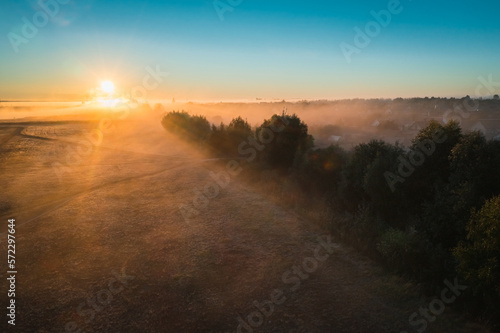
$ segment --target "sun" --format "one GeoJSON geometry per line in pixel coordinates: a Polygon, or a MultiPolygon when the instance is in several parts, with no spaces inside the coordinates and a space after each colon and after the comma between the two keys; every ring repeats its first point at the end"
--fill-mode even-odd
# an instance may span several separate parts
{"type": "Polygon", "coordinates": [[[115,89],[113,82],[106,80],[108,81],[103,81],[101,84],[101,88],[104,93],[110,94],[114,93],[115,89]]]}

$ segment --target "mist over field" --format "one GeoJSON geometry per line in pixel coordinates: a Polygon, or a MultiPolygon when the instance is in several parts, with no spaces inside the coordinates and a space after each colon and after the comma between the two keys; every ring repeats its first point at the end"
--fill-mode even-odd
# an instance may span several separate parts
{"type": "MultiPolygon", "coordinates": [[[[439,126],[448,130],[461,122],[465,136],[479,123],[498,114],[498,100],[479,101],[481,109],[466,113],[463,99],[428,99],[256,103],[171,103],[130,107],[127,103],[111,108],[89,104],[45,105],[8,105],[0,108],[4,117],[0,122],[3,194],[0,207],[3,220],[15,215],[17,244],[22,244],[16,259],[29,274],[18,275],[16,297],[24,319],[18,325],[32,331],[144,331],[176,331],[249,332],[257,327],[264,332],[350,331],[393,332],[423,321],[408,321],[408,316],[422,305],[419,292],[428,293],[410,278],[422,263],[416,262],[408,270],[406,254],[398,254],[397,246],[412,246],[413,257],[424,255],[414,236],[394,233],[401,229],[403,202],[388,211],[375,200],[376,209],[369,208],[372,198],[356,207],[353,198],[343,201],[358,190],[349,189],[350,168],[363,148],[390,152],[377,142],[411,144],[414,136],[423,135],[426,126],[439,126]],[[311,139],[309,147],[291,146],[280,138],[270,141],[259,135],[263,119],[293,120],[298,118],[311,139]],[[178,114],[203,120],[211,133],[201,134],[202,127],[179,120],[166,122],[168,116],[178,114]],[[242,147],[252,135],[261,143],[254,162],[242,147]],[[303,149],[304,160],[300,161],[294,149],[303,149]],[[412,237],[401,243],[388,237],[412,237]],[[380,232],[368,227],[367,223],[379,224],[380,232]],[[330,321],[341,312],[345,317],[340,321],[330,321]],[[290,163],[281,153],[292,152],[290,163]],[[141,307],[140,315],[127,314],[141,307]],[[338,288],[350,280],[354,286],[338,288]],[[234,122],[234,114],[241,115],[240,122],[234,122]],[[233,140],[240,151],[230,147],[233,140]],[[318,311],[303,310],[320,306],[318,311]],[[400,277],[392,272],[407,272],[400,277]],[[353,230],[345,223],[357,225],[353,230]]],[[[488,332],[488,328],[466,322],[458,314],[448,311],[432,326],[439,332],[488,332]]],[[[449,277],[444,282],[421,276],[429,288],[455,288],[461,294],[465,286],[449,277]]],[[[406,183],[398,184],[397,200],[415,185],[406,183]]],[[[374,188],[386,197],[392,183],[388,180],[374,188]]],[[[447,272],[428,271],[432,275],[450,276],[447,272]]],[[[487,132],[485,125],[483,136],[496,137],[497,133],[487,132]]],[[[396,171],[397,160],[387,168],[396,171]]],[[[383,176],[375,173],[370,179],[374,181],[383,176]]],[[[3,226],[1,231],[4,237],[9,229],[3,226]]],[[[364,190],[372,191],[368,182],[364,190]]]]}
{"type": "Polygon", "coordinates": [[[492,333],[500,331],[500,89],[498,1],[463,2],[394,0],[344,2],[261,0],[160,1],[24,0],[0,2],[0,258],[0,332],[69,333],[180,333],[353,333],[492,333]]]}

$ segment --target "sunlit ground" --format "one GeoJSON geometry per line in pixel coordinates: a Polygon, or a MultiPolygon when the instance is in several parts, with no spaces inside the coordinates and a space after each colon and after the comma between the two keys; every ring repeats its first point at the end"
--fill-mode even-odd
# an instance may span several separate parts
{"type": "MultiPolygon", "coordinates": [[[[64,119],[43,117],[43,121],[3,122],[0,126],[0,180],[2,184],[0,214],[2,221],[15,216],[17,222],[18,258],[18,330],[28,332],[57,332],[81,330],[87,332],[236,332],[239,316],[245,317],[255,311],[254,301],[265,302],[276,288],[286,291],[286,299],[259,328],[259,332],[398,332],[408,327],[408,315],[420,305],[415,285],[384,273],[370,262],[337,245],[336,252],[293,292],[282,280],[282,274],[312,255],[317,245],[317,236],[326,233],[319,227],[273,200],[272,189],[255,187],[243,177],[234,179],[198,216],[187,223],[179,212],[179,207],[193,200],[197,190],[210,181],[210,172],[220,172],[225,162],[209,159],[189,146],[167,134],[160,126],[161,111],[138,109],[121,119],[113,118],[113,109],[80,106],[73,108],[89,110],[64,119]],[[101,127],[104,119],[110,120],[107,127],[101,127]],[[120,275],[124,283],[115,283],[120,275]]],[[[455,314],[446,312],[428,332],[482,332],[481,328],[459,321],[455,314]]],[[[4,223],[0,232],[6,231],[4,223]]]]}

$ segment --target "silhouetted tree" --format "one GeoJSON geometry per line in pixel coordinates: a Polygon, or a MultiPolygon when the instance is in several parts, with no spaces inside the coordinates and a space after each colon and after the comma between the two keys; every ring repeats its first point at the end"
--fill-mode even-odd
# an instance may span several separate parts
{"type": "Polygon", "coordinates": [[[449,157],[453,148],[458,142],[462,136],[461,129],[458,123],[452,121],[444,126],[433,120],[425,128],[421,130],[413,140],[410,147],[410,151],[407,155],[407,160],[413,163],[412,167],[414,171],[407,179],[404,186],[409,199],[413,203],[412,208],[416,209],[412,212],[417,214],[420,209],[421,204],[427,201],[432,201],[436,191],[445,187],[448,181],[450,174],[450,170],[449,157]]]}
{"type": "Polygon", "coordinates": [[[183,137],[190,140],[195,141],[202,142],[208,139],[210,135],[211,129],[210,124],[205,117],[201,116],[191,116],[186,112],[182,111],[180,112],[174,111],[168,113],[163,117],[162,122],[163,127],[170,132],[183,137]]]}
{"type": "Polygon", "coordinates": [[[229,152],[233,154],[237,154],[239,145],[243,142],[248,141],[249,137],[253,137],[253,132],[248,122],[240,117],[237,117],[231,121],[227,128],[227,134],[228,146],[229,152]]]}
{"type": "Polygon", "coordinates": [[[296,115],[286,115],[284,111],[282,116],[274,115],[269,119],[264,121],[262,125],[257,128],[256,133],[256,137],[265,147],[261,154],[261,161],[274,168],[285,170],[289,170],[294,164],[295,160],[299,158],[313,146],[313,140],[312,136],[308,134],[308,126],[296,115]]]}

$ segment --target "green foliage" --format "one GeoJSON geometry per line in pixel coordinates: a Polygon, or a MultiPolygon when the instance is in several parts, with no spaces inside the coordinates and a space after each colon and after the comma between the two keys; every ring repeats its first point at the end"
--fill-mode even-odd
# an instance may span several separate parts
{"type": "Polygon", "coordinates": [[[418,209],[423,202],[432,200],[436,192],[445,187],[450,176],[450,170],[449,157],[453,148],[458,143],[462,136],[461,129],[458,123],[452,121],[445,125],[441,125],[435,121],[431,121],[426,128],[422,129],[413,140],[409,150],[422,153],[425,157],[424,163],[416,168],[415,171],[405,184],[412,191],[407,191],[408,196],[414,207],[418,209]]]}
{"type": "Polygon", "coordinates": [[[215,154],[236,156],[238,154],[238,145],[254,135],[248,122],[240,117],[233,119],[227,128],[222,122],[218,127],[210,124],[204,116],[192,116],[183,111],[180,112],[175,111],[167,113],[163,118],[162,123],[163,127],[170,132],[191,141],[206,144],[215,154]]]}
{"type": "Polygon", "coordinates": [[[211,134],[208,141],[208,145],[214,154],[220,155],[224,155],[230,150],[230,146],[227,133],[226,127],[222,122],[218,127],[212,124],[211,130],[211,134]]]}
{"type": "Polygon", "coordinates": [[[497,196],[486,202],[480,210],[473,213],[467,226],[467,238],[459,244],[454,253],[459,262],[457,269],[464,277],[478,289],[478,291],[485,294],[494,293],[496,297],[500,297],[500,196],[497,196]]]}
{"type": "Polygon", "coordinates": [[[445,251],[437,247],[432,246],[425,237],[417,232],[412,228],[409,228],[405,231],[393,228],[389,228],[381,234],[380,239],[376,246],[387,266],[393,270],[431,285],[441,283],[440,277],[449,273],[449,266],[442,263],[449,260],[445,259],[447,255],[445,251]]]}
{"type": "MultiPolygon", "coordinates": [[[[450,186],[454,194],[458,201],[457,206],[466,208],[468,212],[472,208],[478,208],[483,204],[485,200],[500,192],[500,159],[500,142],[496,141],[487,142],[483,134],[479,132],[472,132],[463,136],[459,142],[453,149],[450,156],[450,164],[452,172],[450,179],[450,186]]],[[[460,215],[466,212],[459,212],[460,215]]]]}
{"type": "Polygon", "coordinates": [[[240,117],[236,117],[238,118],[233,119],[227,128],[228,132],[230,138],[236,141],[242,141],[246,140],[248,136],[252,135],[252,131],[251,127],[246,120],[244,120],[240,117]]]}
{"type": "Polygon", "coordinates": [[[403,155],[404,151],[399,145],[384,144],[374,160],[367,166],[365,174],[363,178],[363,188],[369,199],[370,204],[373,208],[374,213],[380,218],[392,226],[397,227],[404,227],[406,203],[404,199],[405,191],[393,192],[390,187],[385,176],[387,172],[392,172],[396,173],[396,168],[399,158],[403,155]]]}
{"type": "MultiPolygon", "coordinates": [[[[252,167],[257,171],[270,168],[287,187],[289,193],[299,189],[311,200],[327,198],[328,208],[331,212],[331,231],[343,241],[401,273],[417,279],[429,290],[442,287],[442,280],[460,272],[475,288],[477,295],[472,297],[475,305],[494,295],[498,301],[500,297],[500,174],[500,141],[489,141],[479,132],[463,133],[455,121],[444,125],[433,121],[415,137],[409,149],[375,140],[355,146],[349,153],[337,146],[313,150],[314,139],[308,133],[308,126],[296,115],[273,115],[253,132],[246,120],[238,116],[228,125],[211,126],[205,118],[174,111],[165,115],[161,122],[168,131],[204,145],[214,153],[225,156],[237,156],[240,144],[251,141],[259,162],[252,167]],[[400,177],[396,187],[390,187],[387,173],[400,177]],[[404,162],[413,169],[402,176],[400,170],[404,162]]],[[[494,307],[500,303],[488,301],[487,306],[494,307]]]]}
{"type": "Polygon", "coordinates": [[[192,141],[201,142],[207,140],[211,132],[211,128],[209,123],[204,116],[192,116],[183,111],[180,112],[174,111],[163,116],[162,123],[163,127],[168,131],[172,133],[192,141]]]}
{"type": "Polygon", "coordinates": [[[344,242],[364,253],[372,257],[376,257],[375,249],[381,234],[387,227],[381,220],[374,217],[375,215],[369,206],[365,204],[361,204],[357,208],[353,215],[349,214],[336,214],[332,217],[331,226],[331,231],[344,242]]]}
{"type": "Polygon", "coordinates": [[[238,148],[241,143],[247,141],[249,137],[253,137],[253,132],[250,126],[247,121],[242,119],[241,117],[237,117],[231,121],[227,128],[227,146],[228,152],[234,155],[238,154],[238,148]]]}
{"type": "Polygon", "coordinates": [[[360,144],[356,146],[350,158],[342,172],[342,178],[339,189],[339,194],[345,208],[352,212],[363,202],[372,202],[374,207],[379,207],[374,211],[381,212],[384,218],[389,216],[394,210],[394,203],[391,204],[390,199],[395,197],[386,182],[384,175],[385,171],[394,171],[397,166],[397,158],[403,154],[403,150],[401,147],[389,144],[382,141],[373,140],[366,144],[360,144]]]}
{"type": "Polygon", "coordinates": [[[409,234],[403,231],[391,228],[390,228],[381,235],[380,240],[377,245],[377,249],[385,259],[388,265],[389,266],[397,270],[403,271],[408,271],[408,265],[411,266],[415,253],[414,238],[409,234]]]}
{"type": "Polygon", "coordinates": [[[343,169],[347,156],[345,151],[338,146],[331,145],[328,148],[312,150],[306,153],[303,158],[297,166],[294,175],[298,180],[303,190],[312,193],[316,193],[323,194],[328,193],[331,197],[335,193],[341,178],[341,170],[343,169]]]}
{"type": "Polygon", "coordinates": [[[486,199],[500,193],[500,175],[497,171],[500,167],[500,143],[493,141],[488,142],[480,132],[472,132],[462,136],[459,141],[451,151],[449,158],[450,172],[449,180],[445,187],[436,192],[432,201],[425,203],[423,207],[423,217],[422,224],[418,227],[422,232],[426,233],[433,244],[442,246],[447,249],[455,247],[459,241],[465,238],[467,221],[469,220],[471,210],[480,208],[486,199]]]}
{"type": "Polygon", "coordinates": [[[303,156],[309,149],[313,147],[313,140],[312,136],[308,134],[308,126],[296,115],[287,115],[283,112],[281,116],[275,114],[269,119],[264,121],[262,125],[257,128],[256,132],[256,136],[259,141],[264,144],[266,148],[261,152],[261,162],[273,168],[284,170],[288,170],[294,166],[295,162],[303,156]]]}

